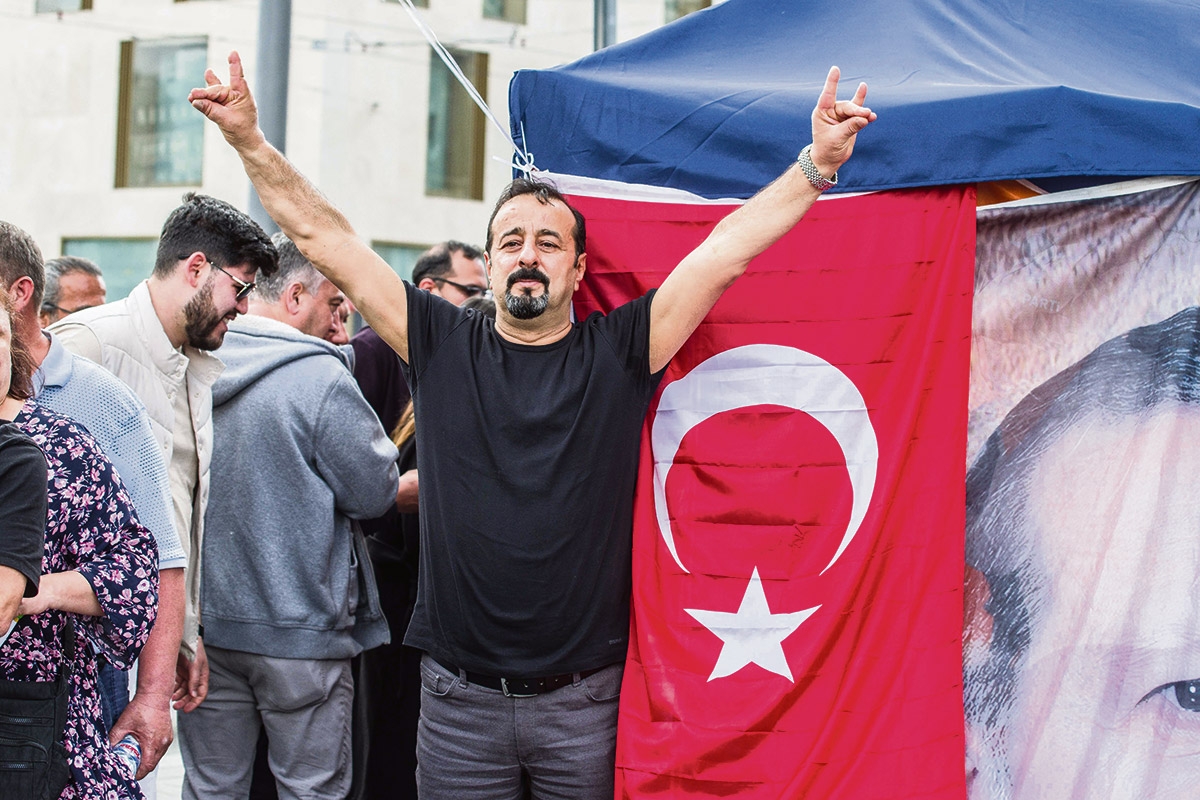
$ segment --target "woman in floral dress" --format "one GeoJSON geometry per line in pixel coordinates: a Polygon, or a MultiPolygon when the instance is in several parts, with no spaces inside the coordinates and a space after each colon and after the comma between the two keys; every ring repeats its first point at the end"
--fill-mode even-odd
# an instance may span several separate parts
{"type": "MultiPolygon", "coordinates": [[[[82,425],[39,407],[36,403],[7,396],[0,399],[0,419],[10,419],[43,450],[48,466],[48,519],[39,593],[22,601],[19,611],[24,617],[0,649],[0,677],[21,681],[54,681],[63,658],[63,637],[66,626],[73,623],[76,639],[64,743],[72,777],[60,797],[96,800],[137,800],[144,795],[111,749],[103,724],[96,682],[99,657],[124,670],[132,664],[149,634],[157,611],[158,556],[152,535],[136,519],[133,507],[113,468],[82,425]]],[[[9,310],[0,304],[0,369],[21,370],[31,365],[18,341],[13,338],[9,310]]]]}

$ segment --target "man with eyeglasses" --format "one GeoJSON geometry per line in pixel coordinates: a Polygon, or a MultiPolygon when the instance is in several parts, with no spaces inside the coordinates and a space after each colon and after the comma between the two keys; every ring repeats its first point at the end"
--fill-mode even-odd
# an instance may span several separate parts
{"type": "MultiPolygon", "coordinates": [[[[164,223],[152,274],[122,300],[76,312],[48,329],[68,350],[96,362],[127,384],[147,408],[156,441],[167,465],[175,525],[188,559],[179,605],[187,607],[176,664],[147,664],[144,656],[138,669],[156,672],[154,704],[166,708],[173,698],[176,710],[192,711],[207,695],[208,669],[200,637],[199,568],[204,512],[208,502],[212,437],[212,386],[224,367],[210,352],[221,346],[231,320],[248,311],[248,298],[257,274],[272,275],[277,267],[277,253],[267,234],[250,218],[224,201],[190,192],[164,223]]],[[[159,603],[169,604],[175,600],[162,591],[159,603]]]]}
{"type": "Polygon", "coordinates": [[[40,324],[43,329],[72,313],[104,304],[106,300],[106,288],[101,271],[95,263],[88,259],[75,256],[64,256],[45,261],[45,286],[40,311],[40,324]]]}
{"type": "MultiPolygon", "coordinates": [[[[450,240],[435,245],[423,253],[414,264],[412,282],[417,288],[444,299],[459,307],[470,298],[491,295],[482,250],[460,241],[450,240]]],[[[389,433],[394,429],[410,397],[409,388],[402,374],[399,355],[368,326],[359,331],[351,340],[355,352],[354,375],[364,395],[389,433]]]]}

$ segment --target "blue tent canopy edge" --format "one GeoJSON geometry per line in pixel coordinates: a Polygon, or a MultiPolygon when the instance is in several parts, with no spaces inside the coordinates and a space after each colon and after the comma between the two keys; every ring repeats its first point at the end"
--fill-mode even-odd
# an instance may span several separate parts
{"type": "Polygon", "coordinates": [[[843,68],[840,96],[848,99],[860,79],[869,83],[868,105],[880,116],[860,137],[854,158],[843,169],[837,191],[863,191],[1023,178],[1071,179],[1080,182],[1126,177],[1200,174],[1200,0],[1056,0],[1052,3],[999,0],[730,0],[638,38],[554,69],[518,71],[510,86],[510,118],[514,138],[539,168],[557,173],[680,189],[705,197],[748,197],[779,174],[809,139],[809,117],[830,63],[843,68]]]}

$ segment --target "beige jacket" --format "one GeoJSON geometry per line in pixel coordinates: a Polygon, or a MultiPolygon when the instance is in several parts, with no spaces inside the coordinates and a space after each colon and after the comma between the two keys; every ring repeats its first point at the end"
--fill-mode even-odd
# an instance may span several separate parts
{"type": "Polygon", "coordinates": [[[204,514],[208,500],[213,436],[211,387],[223,369],[223,363],[210,353],[186,346],[182,354],[172,346],[154,310],[147,282],[143,281],[125,299],[75,313],[52,326],[51,330],[67,349],[100,364],[130,387],[147,408],[154,433],[166,463],[170,464],[173,450],[174,402],[179,391],[188,391],[198,458],[198,483],[193,499],[193,512],[189,532],[180,531],[180,540],[189,559],[186,570],[187,607],[182,646],[189,656],[193,654],[200,621],[199,597],[201,548],[204,514]]]}

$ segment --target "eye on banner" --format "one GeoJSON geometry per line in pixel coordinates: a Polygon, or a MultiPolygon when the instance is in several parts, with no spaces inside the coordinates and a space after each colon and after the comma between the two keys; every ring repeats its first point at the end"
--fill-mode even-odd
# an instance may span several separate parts
{"type": "Polygon", "coordinates": [[[1200,509],[1195,488],[1200,477],[1200,268],[1200,181],[1161,177],[1107,187],[1113,194],[1071,193],[979,212],[967,476],[965,675],[970,800],[1064,798],[1161,800],[1196,797],[1200,763],[1200,548],[1200,509]]]}
{"type": "MultiPolygon", "coordinates": [[[[635,511],[632,631],[621,702],[617,757],[618,798],[961,798],[965,795],[962,664],[964,481],[976,212],[974,189],[959,187],[871,194],[819,201],[797,227],[752,263],[671,363],[645,424],[635,511]]],[[[576,299],[578,315],[606,311],[653,288],[733,207],[655,203],[577,196],[570,198],[588,219],[587,274],[576,299]]]]}

